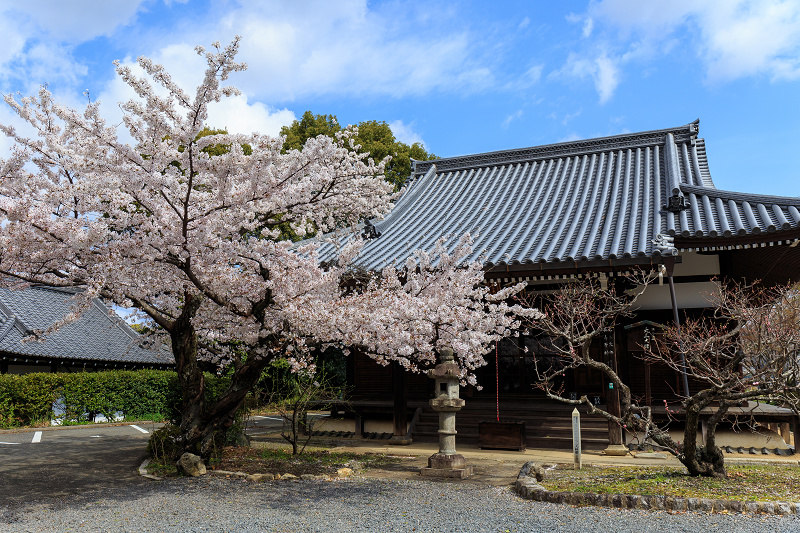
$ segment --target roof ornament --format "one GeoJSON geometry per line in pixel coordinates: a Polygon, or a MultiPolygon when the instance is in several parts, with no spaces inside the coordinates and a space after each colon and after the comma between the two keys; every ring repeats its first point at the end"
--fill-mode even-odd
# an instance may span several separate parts
{"type": "Polygon", "coordinates": [[[374,239],[380,236],[381,234],[373,224],[370,220],[366,220],[364,224],[364,228],[362,233],[362,237],[366,239],[374,239]]]}
{"type": "Polygon", "coordinates": [[[652,242],[655,247],[655,251],[657,251],[663,256],[678,256],[678,250],[674,243],[674,237],[659,233],[652,242]]]}
{"type": "Polygon", "coordinates": [[[673,213],[678,213],[689,208],[684,196],[679,194],[674,194],[668,198],[668,203],[665,207],[666,210],[673,213]]]}

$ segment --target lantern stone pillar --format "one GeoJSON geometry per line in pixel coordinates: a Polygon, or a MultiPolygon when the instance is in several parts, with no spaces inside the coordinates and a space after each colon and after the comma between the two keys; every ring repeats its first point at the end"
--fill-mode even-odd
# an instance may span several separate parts
{"type": "Polygon", "coordinates": [[[420,473],[426,476],[452,478],[466,478],[472,474],[472,467],[467,465],[463,456],[456,451],[455,442],[456,430],[455,426],[456,414],[464,405],[465,401],[459,397],[459,372],[458,365],[454,362],[453,351],[448,348],[442,348],[439,353],[439,364],[432,370],[427,375],[435,380],[435,398],[430,400],[430,407],[439,413],[439,452],[429,457],[427,467],[421,469],[420,473]]]}

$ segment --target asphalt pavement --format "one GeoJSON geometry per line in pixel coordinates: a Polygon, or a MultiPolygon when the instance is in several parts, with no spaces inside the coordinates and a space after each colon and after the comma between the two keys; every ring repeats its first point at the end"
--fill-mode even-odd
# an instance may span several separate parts
{"type": "MultiPolygon", "coordinates": [[[[146,445],[151,433],[163,425],[150,422],[38,428],[0,431],[0,506],[14,506],[47,500],[60,499],[93,491],[146,482],[138,474],[138,467],[147,456],[146,445]]],[[[281,418],[273,416],[254,416],[248,423],[247,433],[254,436],[277,431],[282,425],[281,418]]]]}
{"type": "Polygon", "coordinates": [[[16,431],[4,431],[0,433],[0,499],[0,505],[16,505],[68,497],[90,491],[143,482],[137,471],[138,466],[146,456],[146,444],[154,425],[141,423],[135,424],[33,429],[16,431]]]}

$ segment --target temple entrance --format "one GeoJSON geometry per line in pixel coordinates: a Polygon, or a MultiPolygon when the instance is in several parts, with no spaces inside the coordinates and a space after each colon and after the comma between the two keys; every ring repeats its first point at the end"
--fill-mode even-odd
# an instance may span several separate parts
{"type": "MultiPolygon", "coordinates": [[[[564,367],[564,359],[558,352],[551,339],[528,336],[505,338],[499,342],[494,350],[486,355],[487,365],[477,371],[478,382],[483,388],[476,396],[495,396],[498,390],[501,398],[516,397],[529,397],[545,399],[546,395],[538,386],[538,378],[537,371],[542,372],[559,370],[564,367]]],[[[601,372],[584,367],[574,370],[565,370],[555,383],[555,387],[567,397],[579,397],[585,393],[594,403],[604,403],[605,399],[601,372]]],[[[600,355],[600,349],[591,351],[593,356],[600,355]]]]}

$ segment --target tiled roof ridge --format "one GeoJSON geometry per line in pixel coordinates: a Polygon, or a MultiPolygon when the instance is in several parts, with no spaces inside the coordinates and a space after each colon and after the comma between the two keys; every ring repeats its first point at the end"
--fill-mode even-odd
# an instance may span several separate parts
{"type": "Polygon", "coordinates": [[[800,197],[790,197],[766,195],[762,194],[723,190],[719,189],[685,184],[680,184],[681,191],[687,194],[691,193],[718,198],[767,204],[768,205],[800,205],[800,197]]]}
{"type": "Polygon", "coordinates": [[[47,306],[48,311],[74,308],[74,302],[70,301],[81,288],[34,285],[19,290],[20,295],[0,293],[0,350],[5,356],[12,354],[56,360],[91,361],[105,363],[172,364],[169,352],[161,344],[154,349],[145,345],[143,337],[133,330],[130,326],[99,298],[92,298],[90,304],[75,321],[47,334],[46,342],[25,343],[24,339],[35,330],[25,322],[38,320],[37,329],[45,330],[52,324],[54,312],[39,313],[40,306],[47,306]]]}
{"type": "Polygon", "coordinates": [[[85,290],[80,287],[68,286],[70,287],[64,287],[42,284],[33,284],[28,288],[35,290],[49,291],[69,294],[74,295],[85,290]]]}
{"type": "Polygon", "coordinates": [[[580,140],[523,148],[467,155],[428,161],[416,161],[412,178],[424,174],[434,165],[437,172],[484,166],[509,164],[540,159],[554,158],[564,156],[574,156],[611,150],[633,148],[664,144],[668,134],[672,134],[675,143],[685,142],[697,138],[699,127],[699,119],[688,124],[670,128],[580,140]]]}
{"type": "MultiPolygon", "coordinates": [[[[92,298],[92,305],[98,309],[107,319],[113,326],[125,333],[132,341],[139,341],[140,335],[129,326],[116,312],[108,313],[109,309],[102,301],[97,298],[92,298]]],[[[73,296],[85,290],[84,288],[71,286],[69,287],[62,287],[43,284],[35,284],[30,287],[31,289],[68,294],[73,296]]]]}
{"type": "Polygon", "coordinates": [[[16,316],[12,314],[0,325],[0,341],[2,341],[11,330],[15,326],[19,325],[24,328],[24,325],[20,325],[18,320],[16,316]]]}
{"type": "Polygon", "coordinates": [[[111,324],[111,326],[120,330],[128,336],[134,344],[139,345],[142,336],[130,327],[113,309],[107,306],[98,298],[92,298],[92,305],[102,312],[105,317],[111,324]]]}
{"type": "MultiPolygon", "coordinates": [[[[11,321],[12,325],[17,325],[20,332],[24,335],[29,335],[35,330],[30,326],[10,307],[0,297],[0,312],[6,316],[11,321]]],[[[8,333],[9,329],[3,328],[4,332],[0,338],[4,337],[8,333]]]]}

